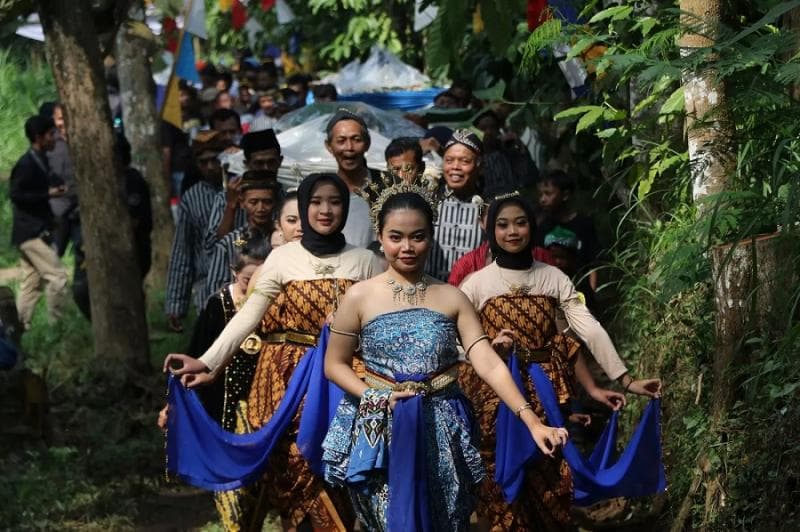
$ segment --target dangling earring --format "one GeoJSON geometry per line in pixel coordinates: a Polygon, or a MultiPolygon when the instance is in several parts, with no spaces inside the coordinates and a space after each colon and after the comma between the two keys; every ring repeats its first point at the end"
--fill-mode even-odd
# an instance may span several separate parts
{"type": "Polygon", "coordinates": [[[382,244],[379,247],[379,251],[382,253],[384,253],[384,248],[382,244]]]}

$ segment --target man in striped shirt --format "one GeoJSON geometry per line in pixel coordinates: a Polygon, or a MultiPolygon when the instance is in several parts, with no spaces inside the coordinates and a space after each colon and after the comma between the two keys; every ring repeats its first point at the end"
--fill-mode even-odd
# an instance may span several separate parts
{"type": "Polygon", "coordinates": [[[434,233],[434,241],[426,267],[427,272],[433,277],[446,281],[455,262],[459,259],[479,246],[483,239],[483,232],[480,226],[480,217],[484,202],[481,196],[478,180],[481,164],[482,143],[476,135],[466,130],[456,130],[446,144],[443,159],[443,175],[445,184],[438,208],[438,216],[434,233]]]}
{"type": "Polygon", "coordinates": [[[264,170],[246,172],[242,178],[239,189],[241,209],[246,213],[247,225],[238,228],[219,239],[215,244],[210,259],[205,292],[209,297],[231,281],[232,274],[231,269],[236,251],[243,243],[259,234],[268,240],[274,228],[273,211],[280,198],[281,188],[275,173],[264,170]]]}
{"type": "Polygon", "coordinates": [[[202,179],[186,191],[182,197],[178,206],[178,216],[168,272],[165,307],[168,325],[172,330],[179,332],[183,329],[182,320],[187,314],[192,296],[197,310],[201,309],[206,298],[205,285],[208,261],[204,245],[204,238],[208,220],[215,197],[222,188],[222,170],[218,156],[226,147],[216,131],[201,131],[195,139],[192,148],[196,165],[202,179]]]}
{"type": "MultiPolygon", "coordinates": [[[[244,210],[240,208],[239,193],[240,180],[236,179],[229,182],[226,190],[217,194],[207,221],[205,236],[206,252],[211,256],[217,241],[235,229],[246,225],[246,218],[244,210]]],[[[267,171],[276,175],[283,159],[280,146],[275,133],[272,129],[245,134],[241,142],[241,147],[244,152],[246,170],[255,171],[267,171]]]]}

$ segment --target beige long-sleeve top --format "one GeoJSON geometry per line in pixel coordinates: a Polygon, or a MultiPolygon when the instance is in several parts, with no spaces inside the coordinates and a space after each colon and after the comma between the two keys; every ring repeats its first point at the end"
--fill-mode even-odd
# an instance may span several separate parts
{"type": "Polygon", "coordinates": [[[585,343],[605,373],[612,379],[617,379],[628,371],[607,333],[581,300],[571,280],[557,268],[540,262],[534,262],[532,269],[521,271],[501,268],[494,262],[486,267],[472,274],[462,283],[461,288],[479,312],[489,299],[509,293],[511,285],[525,285],[530,287],[530,294],[550,296],[556,299],[565,315],[570,327],[585,343]]]}
{"type": "Polygon", "coordinates": [[[375,254],[368,250],[348,245],[340,252],[329,256],[317,257],[302,247],[299,242],[291,242],[279,247],[272,251],[264,263],[252,294],[211,346],[199,359],[213,372],[225,366],[242,342],[257,326],[269,306],[287,283],[291,281],[330,278],[358,281],[367,279],[381,272],[380,264],[375,254]]]}

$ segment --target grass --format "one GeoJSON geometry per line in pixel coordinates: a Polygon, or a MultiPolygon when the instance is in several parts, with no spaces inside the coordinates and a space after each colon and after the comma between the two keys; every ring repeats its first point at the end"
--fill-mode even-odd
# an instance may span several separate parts
{"type": "MultiPolygon", "coordinates": [[[[0,524],[16,530],[127,530],[147,525],[172,513],[164,505],[163,498],[188,491],[176,484],[165,484],[163,477],[163,437],[155,426],[156,413],[163,404],[165,379],[157,369],[166,351],[184,351],[192,324],[187,322],[186,332],[180,335],[167,332],[160,311],[164,296],[156,293],[150,300],[149,310],[151,338],[150,345],[154,370],[153,374],[133,376],[126,389],[110,389],[96,370],[104,361],[92,353],[92,337],[90,325],[71,302],[62,320],[52,326],[47,325],[43,303],[37,307],[32,329],[23,338],[25,367],[46,378],[50,405],[50,442],[46,446],[41,439],[21,432],[20,413],[23,409],[17,390],[19,375],[0,374],[3,429],[0,433],[0,468],[4,473],[4,481],[0,485],[0,524]]],[[[201,526],[214,517],[210,495],[189,491],[189,500],[198,507],[187,509],[184,522],[201,526]]]]}

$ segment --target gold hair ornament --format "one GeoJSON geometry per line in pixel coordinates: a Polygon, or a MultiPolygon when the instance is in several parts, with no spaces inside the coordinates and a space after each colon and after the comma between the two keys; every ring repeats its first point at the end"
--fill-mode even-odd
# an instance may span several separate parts
{"type": "Polygon", "coordinates": [[[498,195],[494,197],[492,201],[500,201],[512,198],[521,197],[521,196],[520,192],[515,190],[515,191],[498,195]]]}
{"type": "MultiPolygon", "coordinates": [[[[399,175],[392,172],[381,172],[381,182],[375,183],[369,183],[365,195],[368,202],[370,197],[375,198],[371,203],[370,214],[376,233],[379,233],[378,224],[381,210],[388,199],[400,193],[412,193],[421,196],[431,208],[433,215],[432,222],[436,222],[438,215],[437,201],[431,187],[425,185],[421,174],[415,175],[408,181],[399,175]]],[[[404,165],[404,171],[408,170],[404,165]]]]}

